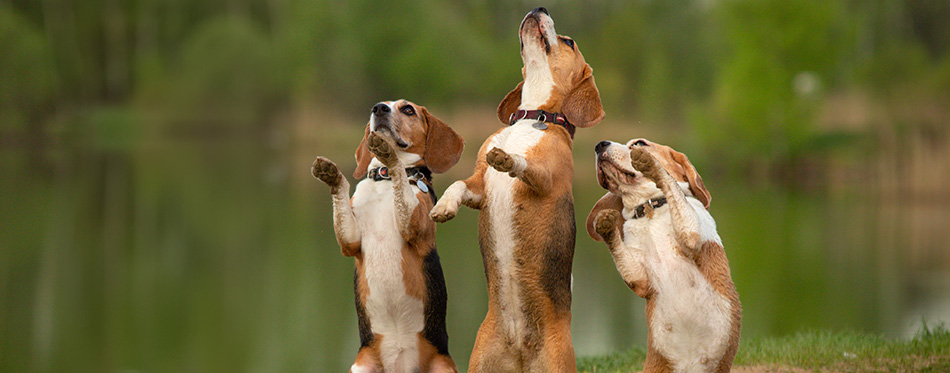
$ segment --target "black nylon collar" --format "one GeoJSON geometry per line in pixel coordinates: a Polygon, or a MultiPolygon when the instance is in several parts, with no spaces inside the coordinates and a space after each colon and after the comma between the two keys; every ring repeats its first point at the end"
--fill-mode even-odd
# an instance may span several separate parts
{"type": "MultiPolygon", "coordinates": [[[[426,188],[425,192],[428,192],[434,203],[438,200],[432,186],[432,181],[431,170],[424,166],[405,168],[410,184],[416,184],[420,182],[424,184],[426,188]]],[[[365,178],[375,181],[390,180],[392,179],[390,171],[386,166],[370,169],[365,178]]]]}
{"type": "MultiPolygon", "coordinates": [[[[411,180],[424,180],[431,183],[431,172],[426,166],[418,166],[405,169],[408,177],[411,180]]],[[[391,180],[391,174],[386,166],[370,169],[366,177],[375,181],[387,180],[391,180]]]]}
{"type": "Polygon", "coordinates": [[[664,206],[667,202],[667,198],[663,197],[658,199],[650,199],[644,204],[640,205],[634,210],[634,214],[632,219],[638,219],[647,216],[652,217],[654,209],[664,206]]]}

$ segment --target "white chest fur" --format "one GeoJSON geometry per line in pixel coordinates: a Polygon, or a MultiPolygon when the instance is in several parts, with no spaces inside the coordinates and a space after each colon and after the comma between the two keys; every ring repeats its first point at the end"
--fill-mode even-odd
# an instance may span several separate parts
{"type": "MultiPolygon", "coordinates": [[[[422,331],[424,326],[424,306],[422,301],[407,294],[403,280],[402,253],[404,242],[396,227],[392,181],[380,181],[364,180],[358,184],[353,197],[353,210],[361,230],[361,249],[363,256],[364,274],[369,290],[369,294],[364,305],[373,331],[384,336],[380,346],[382,362],[387,371],[411,371],[418,366],[418,333],[422,331]]],[[[413,198],[409,201],[413,209],[418,201],[413,198]]]]}
{"type": "MultiPolygon", "coordinates": [[[[673,363],[675,370],[679,372],[708,371],[714,368],[711,364],[724,353],[731,327],[731,307],[727,299],[716,291],[700,272],[694,263],[677,252],[674,245],[675,239],[672,230],[670,208],[658,209],[653,218],[629,219],[624,224],[625,246],[639,257],[651,285],[656,292],[654,296],[655,306],[650,323],[652,329],[654,346],[673,363]]],[[[700,219],[712,220],[708,213],[700,206],[700,219]]],[[[718,236],[713,230],[712,234],[718,242],[718,236]]],[[[704,237],[711,232],[703,232],[704,237]]]]}
{"type": "MultiPolygon", "coordinates": [[[[514,211],[513,193],[515,184],[521,182],[507,174],[499,172],[490,167],[484,175],[486,199],[490,214],[494,253],[498,261],[497,266],[498,272],[500,307],[511,306],[516,307],[520,304],[518,283],[516,277],[516,265],[514,254],[517,245],[513,229],[514,211]]],[[[499,148],[510,154],[525,156],[527,152],[539,142],[545,132],[531,126],[536,121],[528,120],[521,120],[497,134],[493,137],[488,149],[499,148]]],[[[523,336],[518,334],[524,329],[521,309],[502,309],[500,311],[506,335],[519,341],[523,336]]]]}

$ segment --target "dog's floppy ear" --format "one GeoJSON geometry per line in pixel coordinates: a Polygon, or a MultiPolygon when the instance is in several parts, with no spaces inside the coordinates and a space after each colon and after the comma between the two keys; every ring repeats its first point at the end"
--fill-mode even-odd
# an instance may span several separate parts
{"type": "Polygon", "coordinates": [[[358,180],[365,177],[369,165],[374,156],[368,149],[367,144],[367,139],[370,132],[370,124],[367,123],[364,133],[364,135],[355,153],[355,157],[357,162],[357,166],[353,173],[353,177],[358,180]]]}
{"type": "Polygon", "coordinates": [[[584,128],[593,126],[599,123],[605,116],[598,90],[595,84],[591,67],[586,65],[580,81],[568,95],[563,102],[561,111],[574,126],[584,128]]]}
{"type": "Polygon", "coordinates": [[[700,176],[695,168],[688,159],[685,154],[679,152],[671,149],[670,151],[673,160],[683,168],[686,178],[689,184],[689,188],[693,195],[708,209],[711,200],[711,196],[705,186],[700,176]]]}
{"type": "MultiPolygon", "coordinates": [[[[600,211],[606,209],[612,209],[622,213],[623,209],[623,203],[620,195],[612,192],[608,192],[597,201],[589,213],[586,223],[586,227],[589,235],[596,241],[603,241],[603,238],[596,232],[595,225],[595,218],[600,211]]],[[[621,239],[623,239],[623,219],[617,222],[617,228],[621,233],[621,239]]]]}
{"type": "Polygon", "coordinates": [[[464,139],[459,135],[446,124],[428,112],[426,108],[420,106],[424,118],[428,126],[426,136],[426,148],[424,152],[423,159],[427,167],[434,173],[442,173],[447,171],[459,161],[464,145],[464,139]]]}
{"type": "Polygon", "coordinates": [[[497,114],[499,119],[503,124],[508,125],[510,116],[516,111],[521,104],[522,90],[524,81],[519,82],[515,88],[506,95],[497,108],[497,114]]]}

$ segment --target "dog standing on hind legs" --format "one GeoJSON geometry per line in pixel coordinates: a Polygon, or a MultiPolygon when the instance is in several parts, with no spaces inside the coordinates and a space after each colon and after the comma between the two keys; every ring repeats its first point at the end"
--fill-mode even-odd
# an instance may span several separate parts
{"type": "Polygon", "coordinates": [[[603,141],[596,145],[598,182],[609,192],[596,203],[587,219],[587,231],[595,239],[606,243],[624,281],[639,296],[646,300],[646,316],[648,324],[648,350],[644,372],[729,372],[738,348],[741,317],[741,306],[732,280],[728,263],[714,220],[706,209],[711,198],[701,178],[686,156],[666,146],[635,138],[626,144],[603,141]]]}
{"type": "Polygon", "coordinates": [[[572,372],[577,370],[571,336],[571,274],[576,230],[574,219],[572,188],[573,167],[572,142],[575,127],[590,127],[600,122],[604,114],[591,69],[573,40],[555,33],[553,20],[544,8],[537,8],[526,14],[519,29],[524,80],[502,100],[498,108],[498,118],[508,126],[491,135],[483,144],[478,153],[474,175],[451,185],[431,213],[432,220],[444,222],[454,217],[461,203],[479,210],[479,242],[488,284],[488,312],[478,331],[469,366],[470,372],[572,372]]]}
{"type": "Polygon", "coordinates": [[[354,373],[373,372],[458,372],[449,354],[445,320],[447,298],[443,274],[435,244],[435,223],[428,218],[428,213],[435,202],[430,173],[444,173],[458,161],[464,144],[460,136],[424,108],[408,101],[399,100],[375,105],[356,154],[358,166],[353,176],[358,179],[369,176],[358,184],[352,198],[348,198],[349,184],[334,162],[319,156],[312,165],[313,176],[329,185],[333,202],[334,230],[343,255],[355,257],[354,290],[361,346],[350,372],[354,373]]]}

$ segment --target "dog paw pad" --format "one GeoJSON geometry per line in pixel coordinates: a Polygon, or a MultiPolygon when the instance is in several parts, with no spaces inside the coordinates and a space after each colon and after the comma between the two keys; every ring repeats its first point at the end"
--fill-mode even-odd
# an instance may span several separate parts
{"type": "Polygon", "coordinates": [[[395,154],[392,147],[389,142],[380,135],[374,132],[370,134],[367,140],[367,148],[382,161],[389,160],[395,158],[395,154]]]}
{"type": "Polygon", "coordinates": [[[607,209],[599,212],[596,218],[595,225],[595,229],[601,236],[606,238],[607,235],[611,234],[622,218],[620,212],[612,209],[607,209]]]}
{"type": "Polygon", "coordinates": [[[515,163],[513,158],[508,154],[502,150],[498,148],[494,148],[486,154],[486,162],[499,172],[509,172],[513,170],[515,163]]]}
{"type": "Polygon", "coordinates": [[[333,162],[326,158],[322,157],[317,157],[312,166],[312,175],[316,178],[322,181],[331,187],[335,187],[339,186],[342,180],[342,175],[338,167],[333,162]]]}

